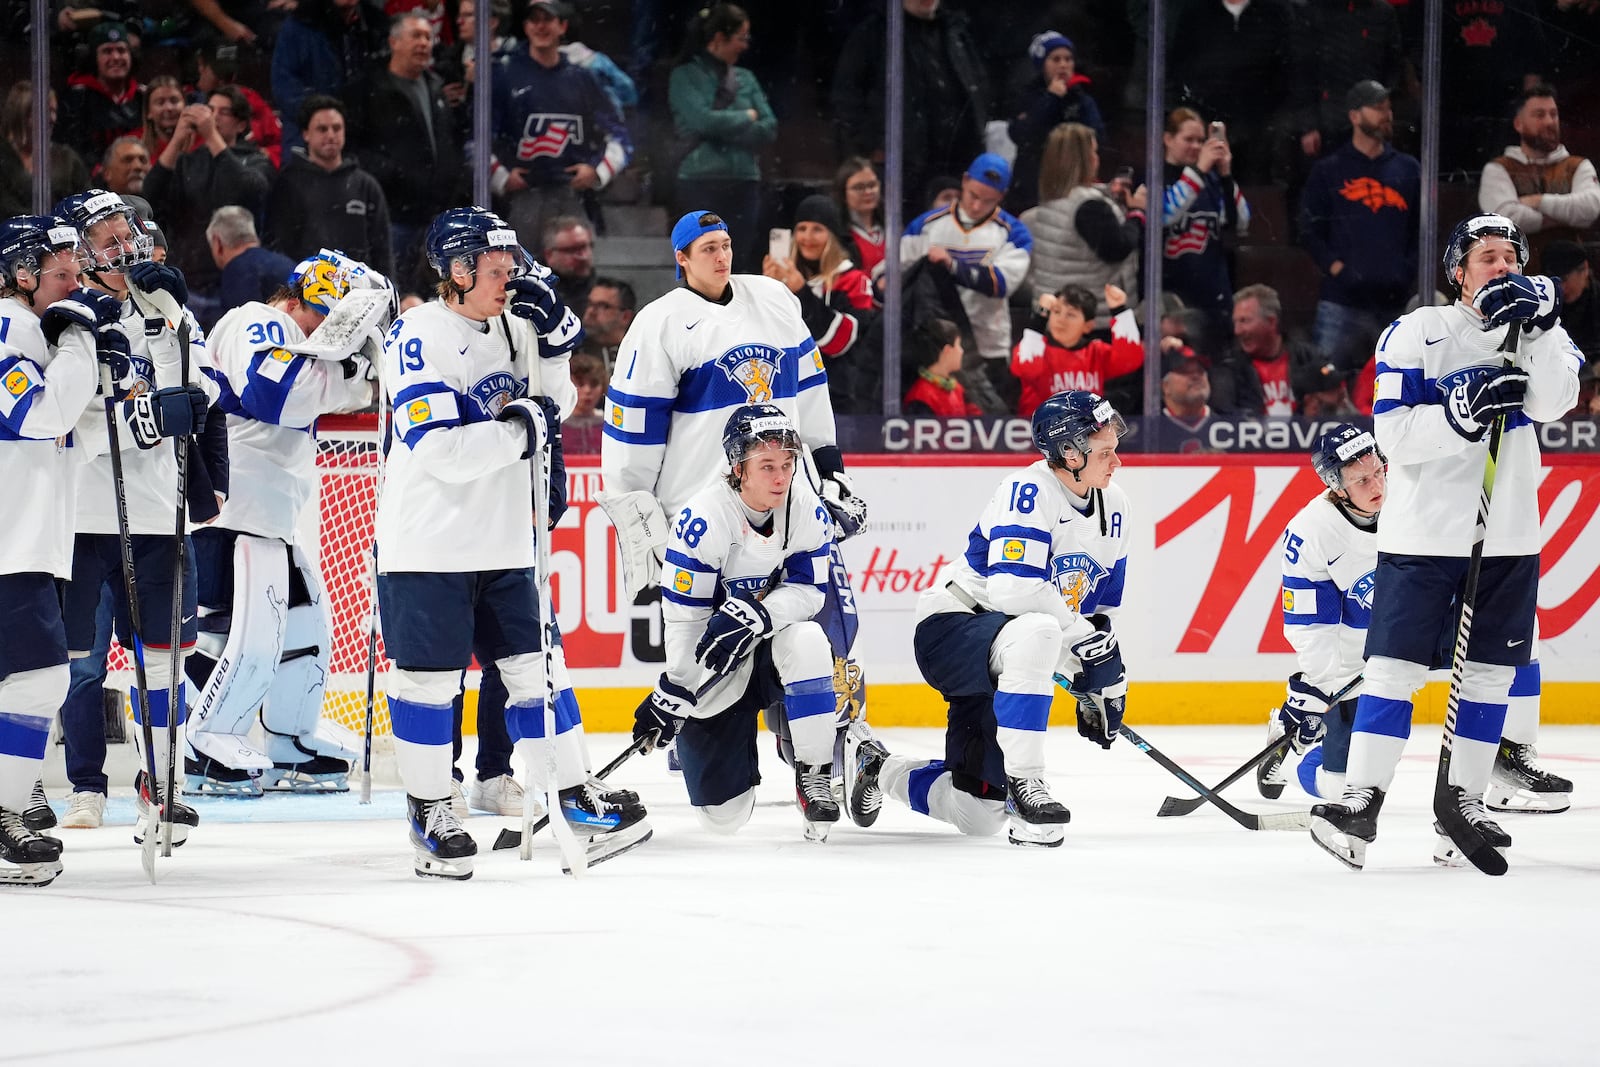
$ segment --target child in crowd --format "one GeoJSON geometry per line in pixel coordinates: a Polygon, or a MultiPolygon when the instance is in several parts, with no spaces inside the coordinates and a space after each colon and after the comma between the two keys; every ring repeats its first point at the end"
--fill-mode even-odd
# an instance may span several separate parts
{"type": "Polygon", "coordinates": [[[962,365],[963,349],[958,327],[948,319],[935,318],[922,322],[910,336],[910,351],[919,368],[917,379],[904,396],[903,406],[906,415],[948,417],[976,416],[982,413],[978,406],[967,401],[963,387],[954,376],[962,365]]]}

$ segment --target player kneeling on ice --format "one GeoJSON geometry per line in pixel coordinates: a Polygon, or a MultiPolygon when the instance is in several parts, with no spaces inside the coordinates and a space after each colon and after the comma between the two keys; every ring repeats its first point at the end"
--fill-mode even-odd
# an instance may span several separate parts
{"type": "Polygon", "coordinates": [[[376,520],[379,603],[387,654],[395,665],[387,687],[399,770],[406,787],[417,874],[468,879],[477,847],[451,808],[452,705],[474,651],[497,666],[508,691],[507,729],[539,792],[549,792],[548,747],[553,741],[561,812],[587,844],[588,862],[595,863],[648,840],[651,830],[635,794],[605,791],[590,779],[579,713],[558,649],[552,650],[550,674],[556,686],[554,739],[545,730],[547,678],[535,568],[536,544],[534,492],[530,458],[552,447],[549,494],[553,505],[565,500],[565,477],[558,450],[558,423],[577,403],[568,370],[569,355],[583,337],[580,323],[552,289],[552,275],[518,244],[515,233],[494,213],[477,207],[446,210],[432,222],[424,239],[429,261],[441,278],[436,299],[400,315],[386,337],[380,378],[393,406],[393,443],[381,486],[376,520]]]}
{"type": "Polygon", "coordinates": [[[661,748],[674,738],[690,800],[705,827],[725,834],[737,831],[751,817],[758,783],[757,713],[781,704],[787,717],[793,748],[796,795],[808,840],[822,840],[841,814],[830,787],[836,728],[833,652],[825,631],[814,619],[824,606],[834,528],[828,510],[806,480],[795,478],[801,442],[791,419],[774,404],[754,404],[738,407],[728,419],[722,442],[729,467],[725,480],[694,493],[673,520],[661,576],[667,667],[653,693],[637,709],[634,735],[641,740],[654,733],[661,748]]]}
{"type": "Polygon", "coordinates": [[[331,641],[319,572],[294,541],[297,520],[316,487],[316,444],[311,431],[319,414],[363,409],[373,402],[374,361],[393,313],[394,295],[386,279],[336,251],[324,250],[298,265],[268,302],[251,301],[228,312],[215,327],[207,343],[210,358],[227,387],[219,406],[227,418],[232,490],[215,521],[193,532],[198,575],[199,637],[186,669],[198,692],[187,727],[186,792],[259,797],[263,788],[299,792],[344,792],[357,741],[349,732],[320,718],[331,641]],[[265,751],[250,738],[258,712],[266,736],[265,751]]]}
{"type": "Polygon", "coordinates": [[[871,798],[877,789],[968,834],[993,835],[1009,820],[1009,840],[1016,845],[1058,846],[1071,813],[1051,796],[1044,778],[1044,738],[1057,674],[1070,678],[1078,703],[1079,733],[1104,747],[1111,746],[1121,724],[1127,688],[1121,655],[1108,614],[1121,606],[1126,566],[1128,499],[1111,478],[1121,464],[1115,450],[1126,426],[1111,404],[1090,391],[1058,392],[1038,406],[1032,418],[1033,439],[1044,459],[1004,477],[968,537],[965,550],[919,599],[913,649],[924,677],[949,703],[945,758],[941,761],[884,755],[876,745],[860,745],[855,758],[853,797],[871,798]]]}

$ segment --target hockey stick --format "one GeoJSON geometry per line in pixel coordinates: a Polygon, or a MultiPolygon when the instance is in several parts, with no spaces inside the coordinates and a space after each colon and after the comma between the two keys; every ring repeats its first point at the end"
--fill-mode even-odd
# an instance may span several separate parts
{"type": "MultiPolygon", "coordinates": [[[[648,751],[654,747],[660,731],[654,731],[646,737],[632,741],[622,752],[597,772],[594,776],[600,780],[605,780],[617,769],[635,755],[648,751]]],[[[503,827],[492,846],[492,850],[506,850],[520,847],[525,838],[525,832],[503,827]]],[[[526,833],[537,834],[549,823],[548,813],[529,827],[526,833]]]]}
{"type": "MultiPolygon", "coordinates": [[[[1193,790],[1247,830],[1303,830],[1309,828],[1309,812],[1272,813],[1260,815],[1246,812],[1233,806],[1149,743],[1124,722],[1118,729],[1118,733],[1193,790]]],[[[1070,687],[1070,680],[1057,673],[1054,679],[1062,689],[1075,696],[1070,687]]]]}
{"type": "MultiPolygon", "coordinates": [[[[1212,787],[1212,791],[1218,793],[1244,776],[1264,760],[1273,756],[1291,741],[1286,735],[1272,741],[1263,749],[1226,777],[1223,781],[1212,787]]],[[[1157,812],[1157,817],[1170,817],[1186,815],[1202,807],[1207,800],[1202,796],[1187,799],[1167,796],[1157,812]]],[[[1334,708],[1354,688],[1363,680],[1359,675],[1330,697],[1329,708],[1334,708]]]]}
{"type": "MultiPolygon", "coordinates": [[[[178,725],[182,709],[182,635],[186,546],[189,438],[183,436],[172,439],[177,470],[177,499],[175,513],[175,553],[170,631],[170,668],[168,720],[168,747],[164,800],[161,811],[161,848],[163,858],[172,855],[172,807],[176,792],[176,767],[178,744],[178,725]]],[[[187,317],[180,314],[177,325],[177,334],[180,356],[180,383],[187,388],[190,372],[190,329],[187,317]]]]}
{"type": "MultiPolygon", "coordinates": [[[[1450,683],[1433,799],[1433,813],[1450,838],[1476,868],[1488,875],[1504,875],[1509,866],[1503,855],[1487,844],[1451,801],[1449,773],[1461,696],[1461,687],[1471,632],[1499,453],[1506,417],[1502,414],[1495,417],[1490,429],[1488,448],[1476,515],[1471,553],[1460,595],[1461,606],[1453,652],[1450,683]]],[[[1521,322],[1513,321],[1500,347],[1505,356],[1503,366],[1512,366],[1521,336],[1521,322]]]]}
{"type": "MultiPolygon", "coordinates": [[[[377,644],[380,620],[377,587],[378,562],[375,530],[370,556],[371,571],[368,582],[369,600],[366,695],[360,804],[370,804],[372,795],[372,758],[375,712],[377,661],[377,644]]],[[[374,524],[376,517],[377,502],[382,490],[388,441],[390,413],[389,399],[379,371],[377,383],[379,410],[379,436],[376,460],[377,472],[377,485],[374,492],[374,524]]]]}

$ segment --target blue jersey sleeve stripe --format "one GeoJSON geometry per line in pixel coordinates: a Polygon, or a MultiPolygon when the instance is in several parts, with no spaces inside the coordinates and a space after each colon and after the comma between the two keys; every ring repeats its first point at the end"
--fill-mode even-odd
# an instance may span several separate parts
{"type": "Polygon", "coordinates": [[[700,560],[696,559],[674,549],[668,549],[665,555],[666,562],[685,570],[701,573],[717,573],[717,568],[700,560]]]}
{"type": "Polygon", "coordinates": [[[456,420],[449,421],[431,421],[409,429],[400,435],[401,441],[409,448],[414,449],[423,436],[434,431],[460,425],[456,420]]]}
{"type": "Polygon", "coordinates": [[[1101,583],[1092,595],[1094,609],[1120,607],[1122,603],[1125,583],[1126,567],[1126,556],[1117,560],[1107,580],[1101,583]]]}
{"type": "Polygon", "coordinates": [[[1021,538],[1039,542],[1048,547],[1052,544],[1050,533],[1035,528],[1017,525],[997,525],[990,530],[989,540],[1000,538],[1021,538]]]}
{"type": "Polygon", "coordinates": [[[448,394],[453,397],[459,395],[442,382],[430,382],[412,385],[403,389],[393,397],[392,408],[398,409],[419,398],[428,398],[442,394],[448,394]]]}
{"type": "Polygon", "coordinates": [[[663,588],[662,593],[663,599],[678,605],[691,608],[711,608],[713,604],[713,598],[701,598],[682,595],[669,588],[663,588]]]}
{"type": "Polygon", "coordinates": [[[1007,574],[1025,578],[1048,580],[1048,573],[1045,568],[1007,561],[1001,561],[988,566],[989,574],[1007,574]]]}
{"type": "Polygon", "coordinates": [[[646,396],[626,393],[614,387],[609,387],[606,396],[608,401],[619,406],[643,409],[647,411],[658,411],[669,414],[674,404],[674,398],[646,396]]]}
{"type": "Polygon", "coordinates": [[[1433,400],[1429,395],[1428,382],[1422,369],[1397,367],[1381,362],[1376,367],[1376,378],[1381,382],[1390,377],[1398,377],[1400,383],[1398,404],[1402,406],[1411,406],[1433,400]]]}
{"type": "Polygon", "coordinates": [[[630,432],[606,422],[602,426],[603,436],[631,445],[650,446],[665,446],[667,439],[666,426],[658,430],[647,426],[643,432],[630,432]]]}
{"type": "Polygon", "coordinates": [[[241,406],[254,419],[274,425],[278,424],[295,382],[304,365],[304,357],[296,357],[285,363],[274,359],[266,353],[259,353],[250,360],[245,387],[239,399],[241,406]],[[275,378],[264,372],[266,365],[281,367],[281,372],[275,378]]]}

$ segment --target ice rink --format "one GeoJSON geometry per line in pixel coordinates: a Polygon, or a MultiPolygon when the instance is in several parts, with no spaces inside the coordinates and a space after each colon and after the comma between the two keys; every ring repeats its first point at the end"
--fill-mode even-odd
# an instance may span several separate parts
{"type": "MultiPolygon", "coordinates": [[[[1506,878],[1433,866],[1430,801],[1438,728],[1414,735],[1363,873],[1349,873],[1302,832],[1248,832],[1209,807],[1179,820],[1153,817],[1164,795],[1188,795],[1175,779],[1124,741],[1105,753],[1060,727],[1049,734],[1050,781],[1074,815],[1061,849],[1016,849],[1000,838],[967,839],[890,801],[873,830],[841,824],[824,845],[802,841],[789,772],[773,756],[752,822],[732,840],[703,833],[659,754],[630,761],[613,779],[639,789],[650,808],[655,840],[576,879],[563,876],[548,832],[529,863],[488,847],[506,820],[475,814],[468,823],[482,850],[469,883],[415,878],[397,789],[381,792],[369,808],[349,796],[199,801],[202,824],[148,884],[131,840],[131,788],[115,790],[104,829],[63,832],[65,873],[49,888],[4,890],[3,1063],[304,1063],[569,1065],[1282,1064],[1596,1065],[1600,1050],[1600,728],[1547,727],[1542,760],[1577,783],[1574,809],[1559,816],[1505,816],[1515,842],[1506,878]]],[[[1264,742],[1263,731],[1236,727],[1149,727],[1145,738],[1208,781],[1217,781],[1264,742]]],[[[1279,803],[1262,802],[1247,779],[1227,793],[1249,811],[1290,810],[1311,803],[1292,785],[1279,803]]],[[[937,754],[935,730],[880,730],[891,750],[937,754]]],[[[626,743],[618,734],[590,738],[596,767],[626,743]]]]}

